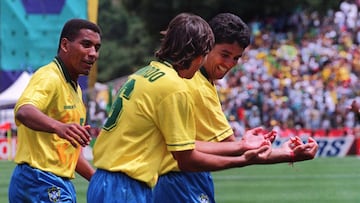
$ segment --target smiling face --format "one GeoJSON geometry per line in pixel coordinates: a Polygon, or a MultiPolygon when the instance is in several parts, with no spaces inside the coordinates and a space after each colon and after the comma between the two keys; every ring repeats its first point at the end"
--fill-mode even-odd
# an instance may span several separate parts
{"type": "Polygon", "coordinates": [[[238,43],[235,42],[231,44],[226,43],[216,44],[215,45],[208,55],[205,63],[204,66],[208,75],[210,81],[221,79],[225,76],[228,71],[232,69],[235,65],[237,65],[238,60],[242,55],[244,51],[244,49],[239,46],[238,43]]]}
{"type": "Polygon", "coordinates": [[[100,34],[89,29],[81,29],[78,34],[76,38],[72,41],[68,40],[67,38],[63,38],[61,42],[61,50],[59,55],[68,70],[73,81],[76,81],[79,75],[88,75],[93,65],[97,60],[99,56],[99,51],[101,44],[100,34]]]}

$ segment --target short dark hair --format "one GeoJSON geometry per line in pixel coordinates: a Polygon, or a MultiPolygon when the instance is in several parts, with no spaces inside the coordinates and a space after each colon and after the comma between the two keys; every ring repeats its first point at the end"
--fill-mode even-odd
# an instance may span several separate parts
{"type": "Polygon", "coordinates": [[[83,29],[89,29],[97,33],[101,36],[101,30],[99,26],[94,23],[84,19],[80,19],[74,18],[75,19],[71,19],[66,22],[63,27],[60,35],[59,42],[58,53],[60,49],[60,47],[61,39],[66,38],[70,41],[74,41],[78,35],[80,30],[83,29]]]}
{"type": "Polygon", "coordinates": [[[164,35],[161,44],[160,49],[154,54],[158,59],[167,61],[171,63],[176,70],[184,69],[188,69],[195,58],[199,56],[205,56],[212,48],[214,44],[214,36],[210,27],[206,21],[199,16],[192,14],[186,13],[179,14],[171,20],[166,30],[160,33],[164,35]]]}
{"type": "Polygon", "coordinates": [[[215,37],[215,42],[216,44],[227,43],[231,43],[229,44],[236,42],[244,49],[250,44],[250,31],[248,26],[243,22],[241,18],[231,13],[219,13],[209,21],[210,28],[211,27],[215,37]]]}

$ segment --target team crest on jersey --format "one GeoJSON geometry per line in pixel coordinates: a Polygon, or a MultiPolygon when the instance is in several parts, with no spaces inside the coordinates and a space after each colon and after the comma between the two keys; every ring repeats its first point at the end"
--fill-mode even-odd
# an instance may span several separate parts
{"type": "Polygon", "coordinates": [[[210,203],[209,198],[207,195],[202,193],[199,197],[199,199],[200,203],[210,203]]]}
{"type": "Polygon", "coordinates": [[[60,198],[60,188],[56,187],[52,187],[48,189],[48,193],[49,199],[51,202],[59,202],[60,198]]]}

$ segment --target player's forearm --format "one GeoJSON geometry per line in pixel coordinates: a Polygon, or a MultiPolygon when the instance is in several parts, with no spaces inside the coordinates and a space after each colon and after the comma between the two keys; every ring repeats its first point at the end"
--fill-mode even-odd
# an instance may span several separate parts
{"type": "Polygon", "coordinates": [[[293,162],[294,160],[293,154],[290,152],[283,150],[280,148],[275,148],[274,150],[273,148],[268,158],[266,159],[261,160],[261,159],[256,161],[258,162],[255,164],[271,164],[282,163],[293,162]]]}
{"type": "Polygon", "coordinates": [[[197,141],[196,140],[195,145],[196,150],[197,150],[204,153],[218,155],[228,156],[232,156],[241,155],[245,150],[241,142],[209,142],[197,141]]]}
{"type": "Polygon", "coordinates": [[[221,156],[212,154],[208,154],[194,150],[190,150],[186,151],[178,152],[173,153],[174,156],[178,163],[178,165],[181,171],[193,172],[210,171],[217,171],[232,168],[239,167],[243,167],[251,164],[247,157],[243,156],[221,156]]]}
{"type": "Polygon", "coordinates": [[[90,164],[85,158],[82,154],[81,154],[78,160],[75,171],[87,180],[90,181],[91,178],[95,171],[93,167],[90,164]]]}
{"type": "Polygon", "coordinates": [[[56,129],[56,127],[61,123],[49,117],[43,113],[34,106],[29,104],[25,105],[21,106],[18,110],[15,115],[16,119],[29,128],[37,131],[41,131],[51,133],[55,133],[56,129]]]}

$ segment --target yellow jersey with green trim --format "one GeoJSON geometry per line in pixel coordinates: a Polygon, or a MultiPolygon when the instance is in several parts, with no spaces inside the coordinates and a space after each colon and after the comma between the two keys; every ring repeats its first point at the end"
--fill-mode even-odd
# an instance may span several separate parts
{"type": "MultiPolygon", "coordinates": [[[[196,140],[207,141],[219,142],[233,135],[233,131],[225,115],[224,115],[217,91],[216,86],[208,81],[206,77],[200,72],[202,71],[197,71],[192,79],[185,81],[191,92],[191,94],[195,104],[194,112],[196,125],[196,140]]],[[[179,171],[179,169],[176,161],[169,152],[164,159],[162,163],[160,171],[160,175],[167,173],[171,171],[179,171]]]]}
{"type": "MultiPolygon", "coordinates": [[[[79,85],[70,82],[69,75],[56,57],[52,62],[38,69],[32,76],[28,85],[17,102],[14,109],[15,114],[20,107],[26,104],[31,104],[48,116],[63,123],[77,123],[81,125],[85,124],[86,114],[86,109],[82,100],[82,92],[79,85]]],[[[61,138],[56,134],[33,130],[25,126],[19,121],[15,119],[18,135],[18,144],[14,161],[19,164],[26,163],[33,167],[41,170],[50,172],[58,176],[69,178],[75,178],[75,169],[81,150],[80,146],[76,148],[72,146],[70,142],[61,138]]]]}
{"type": "Polygon", "coordinates": [[[195,126],[193,101],[185,81],[179,77],[177,73],[170,64],[153,61],[148,65],[130,76],[125,84],[121,87],[113,104],[109,115],[93,147],[94,165],[98,168],[113,172],[121,172],[136,180],[146,183],[149,187],[153,187],[157,181],[160,164],[164,157],[167,151],[181,151],[194,149],[195,145],[195,126]]]}

